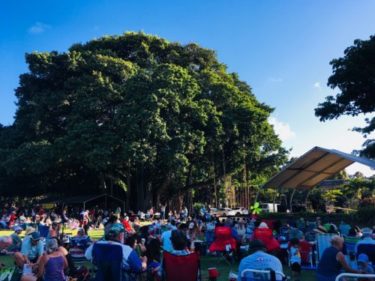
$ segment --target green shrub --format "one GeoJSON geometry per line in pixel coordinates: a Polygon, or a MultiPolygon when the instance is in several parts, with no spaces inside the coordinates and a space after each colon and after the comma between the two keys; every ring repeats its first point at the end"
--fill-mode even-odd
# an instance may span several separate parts
{"type": "Polygon", "coordinates": [[[359,224],[362,224],[366,226],[371,226],[375,225],[375,206],[367,206],[359,208],[356,214],[356,219],[357,219],[359,224]]]}

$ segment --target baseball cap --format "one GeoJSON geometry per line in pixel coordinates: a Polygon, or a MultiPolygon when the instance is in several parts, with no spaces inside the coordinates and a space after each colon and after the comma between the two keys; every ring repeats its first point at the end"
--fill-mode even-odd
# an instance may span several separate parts
{"type": "Polygon", "coordinates": [[[369,261],[369,259],[367,255],[363,253],[359,255],[357,261],[358,262],[368,263],[369,261]]]}
{"type": "Polygon", "coordinates": [[[31,235],[31,239],[34,240],[40,240],[40,233],[38,232],[33,232],[31,235]]]}

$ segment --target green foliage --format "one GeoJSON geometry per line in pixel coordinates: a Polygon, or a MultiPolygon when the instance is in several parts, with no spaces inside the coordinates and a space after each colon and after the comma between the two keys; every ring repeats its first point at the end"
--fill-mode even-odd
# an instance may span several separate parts
{"type": "Polygon", "coordinates": [[[133,209],[146,208],[150,203],[187,193],[191,189],[199,190],[205,188],[212,191],[214,181],[220,183],[228,175],[240,180],[242,169],[249,171],[246,182],[259,178],[266,178],[279,169],[286,159],[287,151],[281,147],[281,143],[267,119],[272,111],[270,107],[257,101],[249,86],[238,78],[237,74],[227,72],[225,65],[219,62],[214,51],[202,48],[195,44],[182,45],[141,33],[127,33],[120,36],[107,36],[81,44],[74,45],[65,53],[51,52],[26,54],[26,60],[30,71],[20,76],[20,84],[16,91],[18,107],[14,124],[8,127],[0,127],[0,189],[4,194],[10,191],[9,186],[16,187],[12,192],[35,194],[60,191],[65,193],[96,192],[104,188],[111,188],[119,196],[125,196],[133,209]]]}
{"type": "Polygon", "coordinates": [[[262,210],[259,203],[260,202],[256,202],[253,204],[254,205],[250,207],[251,213],[254,215],[258,215],[260,214],[262,210]]]}
{"type": "MultiPolygon", "coordinates": [[[[375,36],[370,36],[370,40],[355,40],[354,45],[346,49],[342,58],[332,60],[331,63],[333,69],[333,73],[328,80],[328,85],[333,89],[337,88],[340,92],[334,97],[329,95],[324,102],[319,104],[315,111],[316,116],[320,117],[320,121],[335,119],[343,115],[347,115],[356,116],[360,114],[370,114],[375,111],[375,101],[373,94],[375,91],[375,36]]],[[[369,138],[364,144],[364,149],[360,154],[370,157],[375,157],[375,141],[369,138]]],[[[362,133],[366,136],[375,130],[375,117],[366,120],[367,126],[360,128],[353,129],[362,133]]]]}
{"type": "Polygon", "coordinates": [[[368,206],[360,208],[358,210],[356,214],[356,218],[358,221],[358,222],[367,226],[370,226],[375,225],[375,216],[374,218],[375,211],[375,207],[373,204],[372,206],[368,206]]]}

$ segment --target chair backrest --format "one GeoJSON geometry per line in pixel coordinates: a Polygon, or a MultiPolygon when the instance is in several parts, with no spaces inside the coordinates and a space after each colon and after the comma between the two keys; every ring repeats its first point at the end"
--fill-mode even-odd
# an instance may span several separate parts
{"type": "Polygon", "coordinates": [[[198,253],[191,253],[188,255],[180,256],[174,255],[165,251],[163,253],[163,266],[165,274],[165,281],[197,281],[200,275],[199,270],[200,272],[200,261],[198,253]]]}
{"type": "Polygon", "coordinates": [[[230,227],[224,226],[219,226],[215,228],[215,239],[230,239],[232,237],[232,233],[230,227]]]}
{"type": "Polygon", "coordinates": [[[218,251],[222,251],[222,252],[230,250],[236,249],[236,241],[232,236],[232,231],[230,227],[222,226],[218,226],[220,227],[216,227],[214,232],[215,234],[215,238],[214,242],[210,245],[209,249],[211,252],[218,251]]]}
{"type": "Polygon", "coordinates": [[[45,225],[39,224],[38,226],[38,230],[40,234],[41,237],[47,238],[49,233],[49,227],[45,225]]]}
{"type": "Polygon", "coordinates": [[[316,237],[318,257],[318,260],[320,260],[322,256],[325,249],[331,246],[331,242],[330,242],[332,238],[335,234],[322,233],[318,233],[316,237]]]}
{"type": "Polygon", "coordinates": [[[375,244],[359,244],[357,248],[357,259],[360,253],[361,254],[363,253],[367,255],[369,259],[373,266],[375,265],[375,244]]]}
{"type": "Polygon", "coordinates": [[[308,241],[304,240],[299,242],[299,247],[301,258],[302,264],[306,264],[310,263],[310,254],[312,250],[312,246],[308,241]]]}
{"type": "Polygon", "coordinates": [[[93,258],[93,262],[97,267],[97,271],[95,281],[105,281],[109,280],[114,281],[123,281],[122,268],[123,253],[121,245],[109,243],[104,243],[98,242],[94,244],[92,254],[93,258]]]}
{"type": "Polygon", "coordinates": [[[285,275],[281,272],[277,272],[269,270],[263,270],[249,269],[245,269],[240,273],[241,275],[241,281],[268,281],[283,280],[285,279],[285,275]]]}

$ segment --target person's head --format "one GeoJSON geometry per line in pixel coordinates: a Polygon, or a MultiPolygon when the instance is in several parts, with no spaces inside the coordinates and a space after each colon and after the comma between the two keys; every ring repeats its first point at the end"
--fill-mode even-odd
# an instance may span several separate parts
{"type": "Polygon", "coordinates": [[[182,250],[186,249],[187,245],[187,240],[185,236],[181,231],[177,230],[173,230],[171,235],[171,239],[172,245],[175,250],[182,250]]]}
{"type": "Polygon", "coordinates": [[[369,259],[367,255],[363,253],[359,255],[357,260],[358,266],[359,268],[363,269],[367,268],[369,261],[369,259]]]}
{"type": "Polygon", "coordinates": [[[120,233],[121,232],[117,230],[112,228],[112,229],[109,230],[105,237],[106,240],[120,242],[121,240],[120,233]]]}
{"type": "Polygon", "coordinates": [[[337,235],[334,235],[331,240],[331,245],[339,250],[342,250],[344,243],[344,239],[341,237],[337,235]]]}
{"type": "Polygon", "coordinates": [[[292,238],[290,241],[290,245],[294,247],[298,247],[299,243],[299,239],[297,238],[292,238]]]}
{"type": "Polygon", "coordinates": [[[85,232],[83,228],[79,228],[77,232],[77,236],[84,236],[85,234],[85,232]]]}
{"type": "Polygon", "coordinates": [[[34,245],[38,244],[38,243],[40,240],[40,233],[38,232],[34,232],[31,234],[31,238],[30,240],[32,245],[34,245]]]}
{"type": "Polygon", "coordinates": [[[151,239],[147,245],[146,255],[148,259],[148,260],[152,261],[153,260],[160,261],[161,244],[159,239],[154,238],[152,239],[151,239]]]}
{"type": "Polygon", "coordinates": [[[136,235],[132,235],[128,237],[127,238],[125,242],[125,244],[132,248],[136,248],[135,247],[137,243],[137,237],[136,235]]]}
{"type": "Polygon", "coordinates": [[[268,228],[268,227],[267,223],[263,222],[261,222],[258,227],[259,228],[268,228]]]}
{"type": "Polygon", "coordinates": [[[362,238],[368,238],[368,237],[372,238],[372,229],[368,228],[363,228],[362,231],[362,238]]]}
{"type": "Polygon", "coordinates": [[[15,226],[17,227],[14,227],[14,232],[18,235],[24,230],[19,226],[15,226]]]}
{"type": "Polygon", "coordinates": [[[58,241],[55,239],[48,239],[46,243],[46,250],[48,254],[50,254],[58,250],[59,248],[58,241]]]}
{"type": "Polygon", "coordinates": [[[253,253],[257,251],[264,251],[266,250],[266,246],[264,245],[262,241],[258,240],[254,240],[252,241],[251,241],[249,245],[249,249],[250,253],[253,253]]]}

